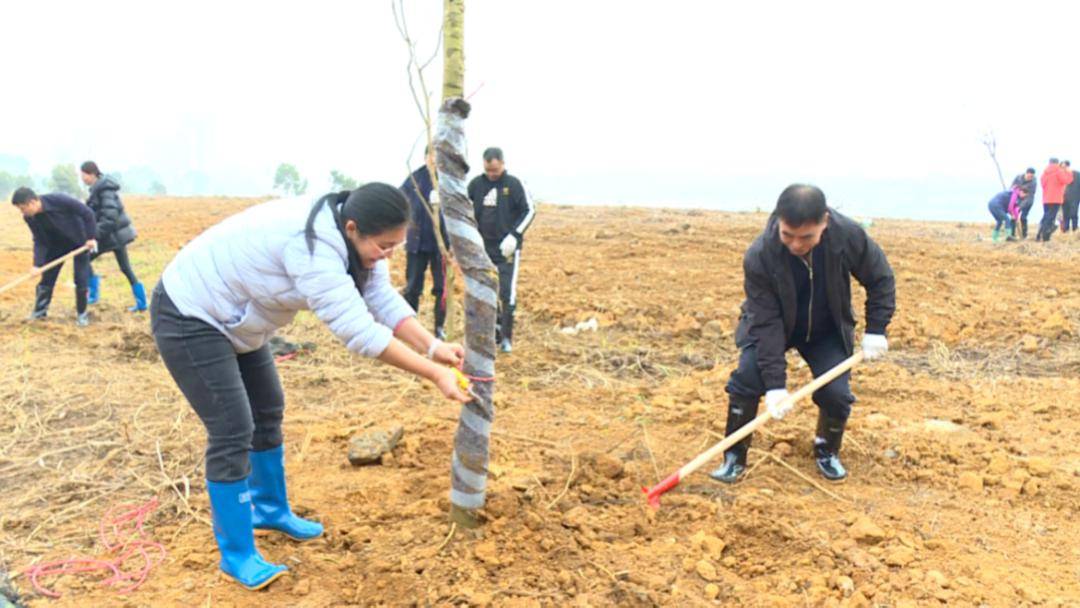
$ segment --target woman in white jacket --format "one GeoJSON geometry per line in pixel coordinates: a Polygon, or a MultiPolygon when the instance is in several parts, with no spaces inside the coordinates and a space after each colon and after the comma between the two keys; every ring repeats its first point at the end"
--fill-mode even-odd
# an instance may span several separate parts
{"type": "Polygon", "coordinates": [[[458,388],[452,366],[460,366],[465,352],[460,345],[442,343],[421,326],[412,310],[390,283],[387,258],[404,241],[411,208],[400,191],[390,185],[373,183],[349,192],[326,195],[311,205],[296,199],[276,200],[252,207],[212,227],[189,243],[166,268],[151,300],[152,332],[167,368],[207,429],[206,474],[222,571],[250,589],[262,588],[284,573],[285,566],[266,562],[255,548],[253,528],[278,530],[299,541],[321,536],[322,525],[293,515],[287,501],[281,426],[285,399],[267,342],[278,328],[288,324],[299,310],[310,309],[351,349],[432,381],[447,398],[466,403],[470,398],[458,388]]]}

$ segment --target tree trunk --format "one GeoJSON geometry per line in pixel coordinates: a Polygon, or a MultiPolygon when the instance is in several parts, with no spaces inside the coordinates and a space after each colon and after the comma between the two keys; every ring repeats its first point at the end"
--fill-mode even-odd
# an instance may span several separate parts
{"type": "Polygon", "coordinates": [[[464,86],[463,27],[464,0],[444,0],[444,43],[445,55],[443,99],[439,112],[435,139],[440,197],[453,253],[465,278],[465,372],[472,380],[474,399],[463,406],[455,436],[451,470],[451,520],[464,527],[479,526],[477,510],[484,506],[489,458],[490,431],[494,416],[493,396],[494,390],[495,328],[498,284],[496,269],[486,252],[475,220],[472,203],[468,198],[465,180],[468,170],[465,154],[464,121],[471,107],[461,96],[464,86]]]}

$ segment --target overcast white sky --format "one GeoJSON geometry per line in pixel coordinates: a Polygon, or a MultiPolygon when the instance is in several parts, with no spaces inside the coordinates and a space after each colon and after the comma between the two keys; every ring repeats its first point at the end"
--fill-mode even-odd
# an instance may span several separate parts
{"type": "MultiPolygon", "coordinates": [[[[1007,179],[1030,164],[1041,170],[1050,154],[1080,159],[1076,66],[1080,43],[1080,2],[688,2],[467,0],[466,10],[466,90],[478,90],[467,131],[475,167],[484,146],[503,146],[509,171],[526,179],[537,197],[557,202],[681,204],[724,208],[771,205],[783,184],[799,180],[821,184],[834,203],[859,214],[981,218],[998,182],[979,135],[992,126],[1007,179]]],[[[277,163],[292,162],[321,190],[329,169],[337,168],[366,181],[402,182],[406,155],[421,127],[405,78],[406,50],[395,29],[389,0],[340,2],[36,2],[3,2],[0,13],[4,84],[0,85],[0,153],[27,157],[35,173],[45,174],[55,162],[95,159],[106,172],[147,165],[163,176],[172,193],[184,190],[184,174],[203,172],[216,193],[248,194],[268,192],[277,163]]],[[[443,2],[405,0],[411,27],[425,53],[434,49],[443,2]]],[[[440,87],[441,64],[428,70],[435,91],[440,87]]]]}

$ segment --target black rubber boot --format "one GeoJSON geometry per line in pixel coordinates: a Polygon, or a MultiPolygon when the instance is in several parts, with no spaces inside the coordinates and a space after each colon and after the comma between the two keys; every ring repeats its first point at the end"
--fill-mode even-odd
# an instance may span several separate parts
{"type": "Polygon", "coordinates": [[[505,341],[513,341],[514,319],[516,305],[506,305],[501,312],[502,317],[499,324],[501,328],[501,336],[505,341]]]}
{"type": "Polygon", "coordinates": [[[36,295],[34,308],[29,317],[30,320],[46,319],[49,305],[50,305],[53,292],[53,286],[48,286],[39,284],[36,289],[36,295]]]}
{"type": "Polygon", "coordinates": [[[839,458],[839,453],[845,428],[846,421],[828,417],[824,413],[819,411],[818,425],[814,442],[814,454],[818,470],[823,477],[830,481],[841,481],[847,477],[847,472],[839,458]]]}
{"type": "Polygon", "coordinates": [[[1021,219],[1021,232],[1023,240],[1028,238],[1028,221],[1025,219],[1021,219]]]}
{"type": "MultiPolygon", "coordinates": [[[[746,470],[747,452],[751,443],[751,437],[748,436],[725,452],[725,459],[722,465],[710,473],[710,477],[727,484],[735,483],[746,470]]],[[[725,436],[729,436],[753,420],[757,415],[760,400],[729,395],[729,405],[725,436]]]]}

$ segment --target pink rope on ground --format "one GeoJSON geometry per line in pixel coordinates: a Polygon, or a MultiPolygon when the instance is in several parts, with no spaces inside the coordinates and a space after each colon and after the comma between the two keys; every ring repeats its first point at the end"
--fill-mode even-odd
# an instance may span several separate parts
{"type": "Polygon", "coordinates": [[[275,357],[275,363],[280,363],[294,359],[297,355],[299,351],[294,352],[281,355],[275,357]]]}
{"type": "Polygon", "coordinates": [[[160,505],[156,497],[141,505],[120,504],[107,509],[99,524],[99,540],[105,552],[117,554],[112,558],[73,557],[35,565],[27,569],[26,573],[34,588],[40,595],[59,599],[60,594],[44,587],[38,578],[103,570],[110,571],[112,575],[102,581],[103,585],[118,587],[116,592],[122,594],[132,592],[144,583],[152,569],[164,561],[166,554],[164,546],[145,537],[144,525],[146,520],[160,505]],[[142,566],[138,570],[128,571],[123,567],[131,557],[141,557],[142,566]]]}

